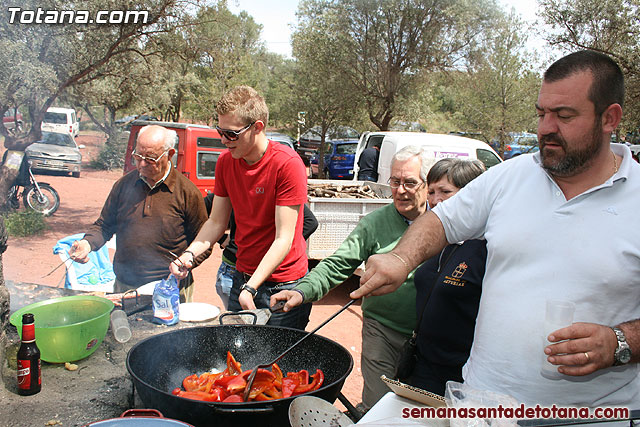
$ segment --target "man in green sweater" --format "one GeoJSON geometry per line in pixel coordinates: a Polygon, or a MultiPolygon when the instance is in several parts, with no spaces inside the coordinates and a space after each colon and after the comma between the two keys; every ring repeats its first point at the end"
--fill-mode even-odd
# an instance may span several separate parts
{"type": "MultiPolygon", "coordinates": [[[[394,203],[380,208],[364,217],[333,255],[321,261],[293,290],[283,291],[271,297],[271,305],[286,299],[285,312],[305,302],[318,301],[332,289],[341,284],[352,275],[357,268],[372,255],[391,251],[407,228],[416,218],[427,210],[427,193],[426,176],[434,162],[420,147],[408,146],[396,153],[392,160],[390,183],[394,203]]],[[[395,292],[382,296],[372,296],[364,298],[362,304],[363,317],[361,366],[364,383],[362,398],[364,410],[370,409],[389,389],[380,379],[381,374],[393,378],[398,357],[404,343],[416,326],[415,293],[412,271],[405,282],[395,292]]]]}

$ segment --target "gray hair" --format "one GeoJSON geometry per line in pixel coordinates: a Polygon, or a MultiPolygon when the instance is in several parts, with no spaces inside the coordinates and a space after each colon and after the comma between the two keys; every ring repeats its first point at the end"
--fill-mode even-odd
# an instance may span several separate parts
{"type": "Polygon", "coordinates": [[[450,183],[459,189],[463,188],[466,185],[481,174],[486,170],[484,164],[478,160],[469,160],[457,158],[444,158],[435,163],[430,170],[427,177],[427,184],[431,184],[437,182],[442,179],[445,175],[450,183]]]}
{"type": "Polygon", "coordinates": [[[419,156],[421,160],[420,177],[422,181],[426,182],[429,171],[434,164],[436,159],[429,157],[429,152],[423,149],[422,147],[414,145],[409,145],[396,152],[392,158],[391,165],[392,165],[397,161],[406,161],[413,157],[419,156]]]}
{"type": "Polygon", "coordinates": [[[145,132],[149,129],[156,127],[163,130],[163,146],[162,148],[164,152],[168,150],[177,148],[179,139],[177,134],[174,130],[165,128],[161,126],[157,125],[147,125],[142,127],[138,133],[137,138],[138,138],[145,132]]]}

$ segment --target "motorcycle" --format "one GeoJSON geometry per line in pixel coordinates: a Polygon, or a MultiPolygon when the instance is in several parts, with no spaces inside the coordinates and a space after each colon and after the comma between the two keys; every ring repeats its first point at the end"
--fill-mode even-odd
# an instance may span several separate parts
{"type": "Polygon", "coordinates": [[[12,186],[9,191],[8,198],[10,206],[14,209],[20,208],[20,197],[22,199],[24,206],[41,213],[45,216],[51,215],[59,209],[60,199],[59,195],[55,189],[47,183],[38,183],[33,174],[26,158],[24,157],[18,177],[12,186]]]}

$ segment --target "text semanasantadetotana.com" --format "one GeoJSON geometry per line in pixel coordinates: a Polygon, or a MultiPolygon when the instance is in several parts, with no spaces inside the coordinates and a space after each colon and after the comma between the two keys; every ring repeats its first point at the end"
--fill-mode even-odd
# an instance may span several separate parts
{"type": "Polygon", "coordinates": [[[100,10],[96,12],[94,17],[90,11],[84,10],[50,10],[39,8],[35,10],[23,9],[19,7],[8,7],[10,13],[9,20],[9,24],[115,24],[133,24],[140,23],[144,24],[148,22],[149,16],[149,11],[124,10],[100,10]]]}
{"type": "Polygon", "coordinates": [[[504,407],[500,405],[496,407],[461,407],[457,408],[447,407],[435,408],[431,407],[415,408],[402,408],[402,414],[403,418],[459,419],[470,418],[484,418],[545,419],[629,419],[629,409],[621,407],[593,408],[581,407],[559,407],[555,405],[548,407],[537,405],[533,407],[526,407],[522,404],[515,407],[504,407]]]}

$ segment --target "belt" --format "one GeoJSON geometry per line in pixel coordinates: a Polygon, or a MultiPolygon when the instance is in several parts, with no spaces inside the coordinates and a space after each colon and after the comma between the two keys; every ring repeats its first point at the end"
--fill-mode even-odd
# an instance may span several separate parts
{"type": "MultiPolygon", "coordinates": [[[[293,284],[299,281],[301,279],[295,279],[297,280],[292,280],[283,282],[265,281],[264,280],[263,285],[270,286],[277,286],[284,285],[293,284]]],[[[242,273],[245,283],[249,281],[249,280],[252,276],[251,275],[246,273],[242,273]]]]}

